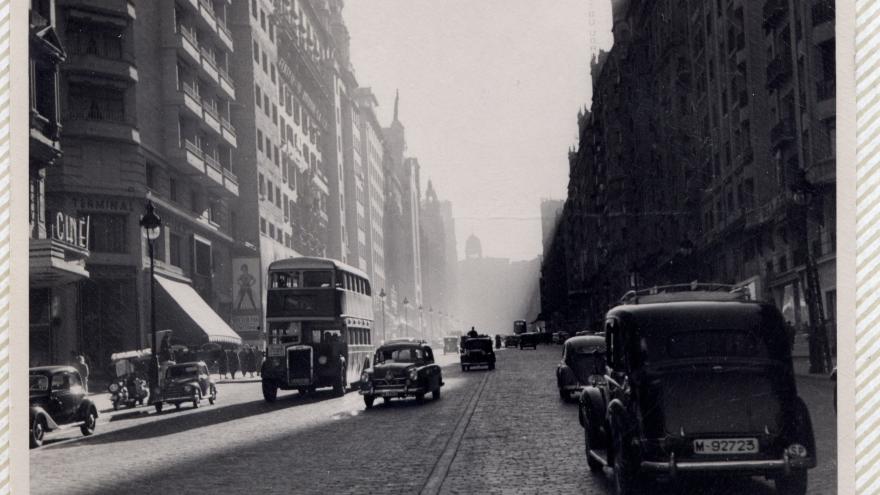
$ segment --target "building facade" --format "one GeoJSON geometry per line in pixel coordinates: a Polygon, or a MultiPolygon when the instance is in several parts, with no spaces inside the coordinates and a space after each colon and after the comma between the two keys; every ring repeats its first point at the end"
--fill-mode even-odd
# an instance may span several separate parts
{"type": "Polygon", "coordinates": [[[613,48],[596,56],[592,65],[593,99],[591,107],[578,114],[579,143],[570,153],[569,195],[552,240],[545,248],[542,297],[545,312],[560,312],[563,320],[592,326],[625,290],[665,283],[685,283],[698,279],[746,286],[759,298],[775,301],[789,321],[801,329],[820,320],[834,327],[833,307],[836,300],[834,285],[834,15],[833,2],[817,1],[716,2],[657,0],[621,0],[613,3],[613,48]],[[549,260],[564,260],[565,272],[559,273],[549,260]],[[558,283],[565,276],[566,298],[560,297],[558,283]]]}
{"type": "MultiPolygon", "coordinates": [[[[232,298],[230,257],[233,245],[229,204],[237,197],[238,185],[231,158],[236,143],[228,109],[236,99],[228,68],[233,46],[226,24],[228,2],[187,2],[168,0],[146,4],[137,9],[128,1],[100,3],[70,0],[59,3],[56,24],[59,38],[69,48],[70,56],[61,67],[59,82],[63,148],[69,151],[46,179],[46,196],[51,208],[88,221],[88,279],[78,281],[75,308],[67,318],[78,330],[78,347],[98,374],[106,369],[112,352],[149,346],[149,248],[138,222],[147,200],[152,200],[164,223],[155,244],[157,286],[157,328],[174,328],[177,342],[193,344],[208,340],[204,322],[209,312],[228,317],[232,298]],[[202,301],[194,317],[181,307],[181,297],[194,297],[202,301]]],[[[235,343],[238,338],[229,328],[222,328],[220,339],[235,343]]]]}

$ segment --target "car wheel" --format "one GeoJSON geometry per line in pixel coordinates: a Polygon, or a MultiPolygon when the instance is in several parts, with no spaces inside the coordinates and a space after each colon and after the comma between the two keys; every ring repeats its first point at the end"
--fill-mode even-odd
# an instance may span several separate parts
{"type": "Polygon", "coordinates": [[[441,397],[441,391],[439,385],[437,388],[432,391],[432,400],[434,400],[435,401],[440,399],[441,397]]]}
{"type": "Polygon", "coordinates": [[[300,396],[305,396],[307,393],[307,388],[303,387],[299,387],[298,389],[297,387],[297,391],[300,396]]]}
{"type": "Polygon", "coordinates": [[[161,413],[163,409],[163,405],[161,402],[157,402],[154,407],[157,413],[161,413]]]}
{"type": "Polygon", "coordinates": [[[369,395],[365,395],[364,398],[364,402],[367,409],[369,409],[373,407],[373,402],[374,404],[375,397],[369,395]]]}
{"type": "Polygon", "coordinates": [[[420,393],[415,395],[416,402],[420,403],[424,402],[424,395],[426,394],[420,393]]]}
{"type": "Polygon", "coordinates": [[[614,446],[614,468],[613,483],[615,487],[615,493],[618,495],[636,495],[641,493],[637,467],[632,465],[631,459],[626,453],[626,445],[622,438],[616,436],[614,446]]]}
{"type": "Polygon", "coordinates": [[[262,382],[262,390],[265,401],[271,403],[275,401],[277,397],[278,388],[275,383],[270,380],[265,380],[265,378],[262,382]]]}
{"type": "Polygon", "coordinates": [[[200,391],[197,391],[193,399],[193,408],[196,409],[200,407],[201,398],[201,394],[200,391]]]}
{"type": "Polygon", "coordinates": [[[797,469],[792,471],[789,475],[780,477],[775,480],[775,484],[777,491],[780,495],[802,495],[806,494],[807,488],[807,471],[804,469],[797,469]]]}
{"type": "Polygon", "coordinates": [[[176,410],[179,410],[181,407],[181,403],[179,402],[175,402],[174,405],[176,410]]]}
{"type": "Polygon", "coordinates": [[[464,372],[466,371],[466,367],[463,365],[461,365],[461,371],[464,372]]]}
{"type": "Polygon", "coordinates": [[[208,399],[210,405],[214,405],[215,401],[216,401],[217,395],[216,387],[212,386],[210,390],[210,394],[208,399]]]}
{"type": "Polygon", "coordinates": [[[119,409],[119,402],[117,401],[113,401],[112,407],[113,405],[113,410],[115,411],[119,409]]]}
{"type": "Polygon", "coordinates": [[[589,417],[584,417],[584,444],[587,461],[588,466],[591,472],[601,472],[605,465],[599,461],[590,454],[591,448],[590,436],[591,426],[589,417]]]}
{"type": "Polygon", "coordinates": [[[84,421],[80,428],[83,435],[85,436],[89,436],[93,434],[96,428],[97,416],[96,412],[92,408],[88,412],[84,421]]]}
{"type": "Polygon", "coordinates": [[[37,448],[43,445],[43,442],[46,430],[45,421],[41,418],[36,418],[33,423],[30,430],[30,448],[37,448]]]}
{"type": "Polygon", "coordinates": [[[488,366],[488,368],[490,371],[495,369],[495,365],[494,363],[490,363],[488,366]]]}
{"type": "Polygon", "coordinates": [[[558,390],[560,399],[564,402],[568,402],[570,398],[570,396],[568,392],[564,389],[560,387],[558,390]]]}
{"type": "Polygon", "coordinates": [[[383,404],[387,404],[390,403],[391,399],[390,397],[383,397],[383,404]]]}

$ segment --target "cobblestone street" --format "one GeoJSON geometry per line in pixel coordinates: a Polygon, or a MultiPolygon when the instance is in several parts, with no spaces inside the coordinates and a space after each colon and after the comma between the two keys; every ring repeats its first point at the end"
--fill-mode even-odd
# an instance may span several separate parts
{"type": "MultiPolygon", "coordinates": [[[[352,391],[342,398],[332,398],[329,390],[302,399],[294,392],[282,393],[275,404],[264,404],[257,380],[221,384],[217,405],[158,414],[146,408],[103,413],[95,436],[86,439],[76,430],[50,436],[45,447],[31,452],[31,493],[95,494],[100,493],[347,493],[611,493],[608,474],[593,477],[586,466],[576,405],[561,403],[555,389],[554,368],[561,352],[559,345],[531,350],[505,350],[498,353],[497,370],[461,373],[455,355],[439,356],[444,376],[443,399],[418,405],[414,400],[393,401],[366,411],[361,397],[352,391]]],[[[810,494],[835,494],[835,438],[831,383],[824,379],[807,377],[799,380],[800,392],[811,409],[819,450],[819,467],[810,473],[810,494]]],[[[715,480],[714,486],[706,483],[659,484],[653,494],[679,493],[774,494],[771,485],[762,481],[715,480]]]]}

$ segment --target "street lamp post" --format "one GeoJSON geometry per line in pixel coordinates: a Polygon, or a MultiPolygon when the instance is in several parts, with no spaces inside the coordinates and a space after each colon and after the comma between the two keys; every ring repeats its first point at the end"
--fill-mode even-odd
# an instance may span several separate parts
{"type": "Polygon", "coordinates": [[[418,308],[419,312],[419,319],[418,332],[420,337],[424,340],[424,327],[423,310],[423,306],[421,305],[420,304],[418,308]]]}
{"type": "Polygon", "coordinates": [[[409,335],[408,320],[408,308],[409,302],[407,297],[405,297],[403,301],[404,308],[405,312],[405,324],[404,328],[405,334],[409,335]]]}
{"type": "Polygon", "coordinates": [[[150,289],[151,311],[151,350],[152,355],[150,361],[150,398],[153,403],[158,398],[159,380],[159,363],[155,311],[155,284],[154,261],[154,241],[160,236],[161,219],[156,215],[154,205],[149,199],[145,208],[145,213],[141,218],[139,224],[144,230],[148,243],[148,249],[150,261],[150,289]]]}
{"type": "Polygon", "coordinates": [[[383,343],[386,339],[386,326],[385,317],[386,319],[385,312],[385,300],[387,295],[384,290],[384,287],[380,291],[379,296],[382,301],[382,337],[383,343]]]}

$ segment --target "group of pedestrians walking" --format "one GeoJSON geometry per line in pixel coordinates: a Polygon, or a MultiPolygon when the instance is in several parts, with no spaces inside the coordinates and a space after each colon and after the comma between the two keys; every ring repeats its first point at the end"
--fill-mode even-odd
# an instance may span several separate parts
{"type": "Polygon", "coordinates": [[[238,372],[243,379],[249,373],[251,377],[259,376],[262,357],[262,353],[251,346],[246,346],[240,349],[234,349],[218,350],[216,358],[219,373],[222,378],[232,377],[230,379],[235,379],[238,372]]]}

